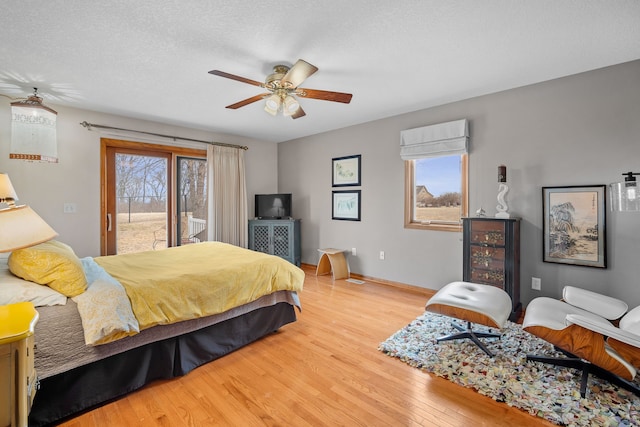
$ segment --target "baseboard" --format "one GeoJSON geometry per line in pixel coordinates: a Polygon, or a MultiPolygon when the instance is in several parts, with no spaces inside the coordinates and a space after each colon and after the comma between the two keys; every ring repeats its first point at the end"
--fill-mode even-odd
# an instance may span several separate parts
{"type": "MultiPolygon", "coordinates": [[[[433,296],[438,291],[431,289],[407,284],[373,277],[350,272],[350,277],[354,279],[362,280],[366,282],[372,282],[380,285],[392,287],[415,293],[429,297],[433,296]]],[[[316,265],[302,263],[301,268],[308,270],[315,271],[317,267],[316,265]]]]}

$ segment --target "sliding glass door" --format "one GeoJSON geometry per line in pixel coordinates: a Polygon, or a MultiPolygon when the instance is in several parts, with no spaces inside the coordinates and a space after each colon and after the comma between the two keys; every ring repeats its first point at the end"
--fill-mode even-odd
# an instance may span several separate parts
{"type": "Polygon", "coordinates": [[[107,162],[113,168],[107,182],[108,210],[106,217],[107,255],[119,254],[166,248],[168,244],[170,218],[168,209],[171,156],[165,153],[159,153],[114,148],[109,151],[107,162]]]}
{"type": "Polygon", "coordinates": [[[206,226],[206,151],[115,140],[103,139],[101,148],[102,156],[102,176],[101,180],[102,198],[101,255],[110,255],[162,249],[172,246],[206,240],[206,226]]]}
{"type": "Polygon", "coordinates": [[[177,184],[178,193],[176,196],[178,219],[177,224],[177,234],[180,238],[178,244],[184,244],[195,243],[207,240],[207,166],[205,159],[177,157],[177,184]]]}

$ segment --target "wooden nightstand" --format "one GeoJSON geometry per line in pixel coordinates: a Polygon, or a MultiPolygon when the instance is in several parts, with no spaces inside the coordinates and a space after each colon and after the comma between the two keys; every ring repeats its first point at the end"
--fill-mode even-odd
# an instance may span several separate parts
{"type": "Polygon", "coordinates": [[[34,364],[34,329],[39,316],[32,303],[23,302],[9,305],[0,306],[0,426],[22,427],[28,425],[28,416],[38,385],[34,364]]]}

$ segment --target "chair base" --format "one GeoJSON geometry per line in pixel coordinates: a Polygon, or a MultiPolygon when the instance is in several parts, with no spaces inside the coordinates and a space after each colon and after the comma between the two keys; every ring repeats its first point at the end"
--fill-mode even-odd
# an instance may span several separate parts
{"type": "Polygon", "coordinates": [[[481,349],[490,357],[493,357],[494,355],[478,338],[496,338],[500,339],[501,334],[488,332],[477,332],[473,331],[471,326],[471,322],[467,322],[467,327],[465,328],[461,326],[454,322],[452,322],[452,326],[462,332],[460,332],[437,338],[436,340],[437,342],[462,339],[469,339],[477,345],[481,349]]]}
{"type": "Polygon", "coordinates": [[[580,393],[582,398],[586,397],[587,386],[589,374],[592,374],[632,392],[640,398],[640,388],[631,382],[576,356],[557,347],[555,348],[568,356],[565,358],[559,358],[543,356],[527,355],[527,361],[533,361],[576,369],[582,372],[580,388],[580,393]]]}

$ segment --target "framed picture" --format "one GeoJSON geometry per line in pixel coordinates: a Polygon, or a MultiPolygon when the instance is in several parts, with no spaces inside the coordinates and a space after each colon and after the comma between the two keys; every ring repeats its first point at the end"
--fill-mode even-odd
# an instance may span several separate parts
{"type": "Polygon", "coordinates": [[[361,186],[361,155],[352,155],[354,156],[349,156],[332,159],[332,187],[349,186],[361,186]]]}
{"type": "Polygon", "coordinates": [[[602,268],[606,268],[606,224],[605,211],[606,189],[605,185],[592,185],[590,186],[551,187],[543,187],[543,261],[548,262],[602,268]]]}
{"type": "Polygon", "coordinates": [[[337,220],[343,220],[360,221],[361,213],[360,202],[361,194],[361,190],[344,190],[340,191],[332,191],[332,219],[337,220]]]}

